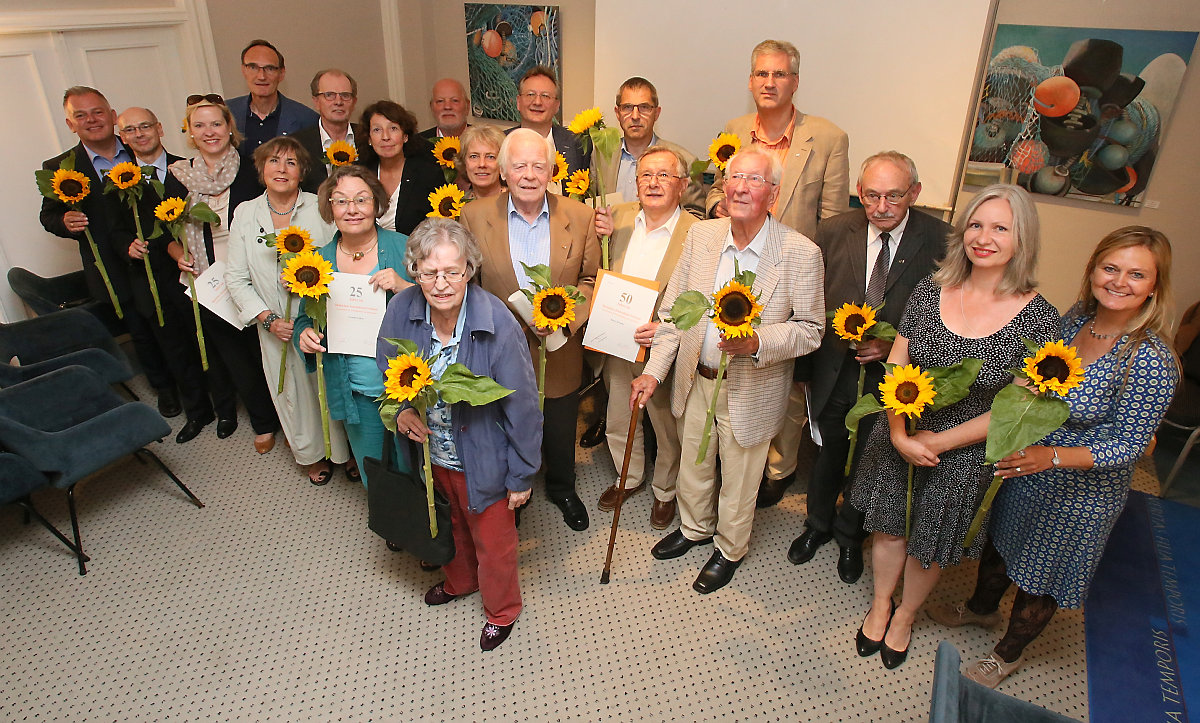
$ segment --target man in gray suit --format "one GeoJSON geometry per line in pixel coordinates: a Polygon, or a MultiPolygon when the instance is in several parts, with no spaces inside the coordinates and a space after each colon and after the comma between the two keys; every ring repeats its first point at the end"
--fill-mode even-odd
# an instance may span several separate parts
{"type": "MultiPolygon", "coordinates": [[[[818,229],[816,241],[825,259],[825,303],[831,311],[848,302],[870,304],[878,309],[877,319],[898,326],[914,285],[933,271],[938,260],[944,255],[946,238],[951,229],[947,223],[911,208],[922,189],[914,163],[906,155],[891,151],[874,154],[862,166],[857,188],[863,207],[824,221],[818,229]]],[[[853,347],[828,330],[818,350],[811,355],[810,415],[821,443],[808,488],[808,515],[804,532],[790,547],[787,558],[796,565],[809,561],[822,544],[836,538],[840,551],[837,567],[842,581],[853,584],[862,573],[863,514],[844,501],[839,510],[836,500],[848,483],[843,471],[849,447],[845,416],[856,401],[858,369],[866,367],[864,391],[874,393],[883,375],[882,361],[887,359],[892,343],[868,338],[853,347]]],[[[876,417],[872,415],[861,421],[858,440],[866,440],[876,417]]]]}
{"type": "Polygon", "coordinates": [[[319,115],[309,107],[287,98],[277,88],[287,74],[283,56],[269,41],[257,39],[251,41],[241,53],[241,69],[249,91],[247,95],[231,98],[227,103],[238,129],[245,138],[238,148],[245,162],[252,162],[253,151],[264,142],[280,135],[289,135],[318,123],[319,115]]]}
{"type": "Polygon", "coordinates": [[[762,307],[760,322],[749,336],[725,339],[710,318],[683,332],[666,320],[657,328],[644,373],[632,381],[630,405],[644,405],[671,372],[672,413],[680,420],[681,462],[676,491],[682,526],[662,539],[651,551],[658,560],[679,557],[696,545],[714,542],[716,549],[692,586],[699,593],[710,593],[728,584],[747,550],[755,508],[755,498],[771,438],[780,428],[787,403],[794,358],[817,348],[824,327],[823,272],[819,250],[809,239],[774,220],[768,211],[776,199],[783,168],[776,155],[753,145],[737,153],[728,165],[728,218],[694,223],[659,309],[667,317],[679,294],[692,289],[711,296],[733,277],[735,268],[756,273],[752,289],[762,307]],[[731,355],[717,400],[711,440],[701,464],[696,464],[709,404],[716,389],[722,352],[731,355]],[[716,456],[720,452],[722,476],[719,486],[715,480],[716,456]]]}

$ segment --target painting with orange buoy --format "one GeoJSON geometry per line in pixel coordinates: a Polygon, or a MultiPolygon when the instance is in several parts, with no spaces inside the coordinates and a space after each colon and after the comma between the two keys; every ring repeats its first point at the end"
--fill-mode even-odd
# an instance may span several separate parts
{"type": "Polygon", "coordinates": [[[1033,192],[1138,207],[1163,141],[1163,133],[1198,36],[1193,32],[998,25],[976,113],[967,167],[967,184],[980,186],[999,180],[1015,182],[1033,192]]]}
{"type": "Polygon", "coordinates": [[[537,65],[552,67],[561,81],[561,37],[559,6],[468,3],[464,6],[467,54],[472,113],[478,117],[515,122],[520,120],[516,102],[519,81],[527,70],[537,65]]]}

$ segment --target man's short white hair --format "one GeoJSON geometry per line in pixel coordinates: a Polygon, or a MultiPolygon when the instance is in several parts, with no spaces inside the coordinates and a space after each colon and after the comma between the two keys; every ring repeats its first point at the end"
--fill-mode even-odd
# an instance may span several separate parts
{"type": "Polygon", "coordinates": [[[769,176],[768,180],[774,185],[778,185],[781,180],[783,172],[783,165],[777,155],[757,145],[752,144],[745,146],[730,158],[726,169],[731,169],[736,159],[754,156],[760,156],[767,159],[769,163],[769,176]]]}
{"type": "Polygon", "coordinates": [[[555,163],[555,149],[551,141],[534,130],[526,128],[517,128],[507,135],[501,145],[498,154],[498,162],[502,170],[507,170],[509,166],[509,150],[511,145],[522,139],[539,141],[544,145],[546,152],[546,162],[553,167],[555,163]]]}

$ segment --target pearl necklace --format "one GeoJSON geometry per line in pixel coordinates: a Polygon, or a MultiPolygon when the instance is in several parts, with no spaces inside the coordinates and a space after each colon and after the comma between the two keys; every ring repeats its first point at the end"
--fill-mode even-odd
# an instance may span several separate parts
{"type": "Polygon", "coordinates": [[[1088,333],[1094,338],[1104,340],[1108,340],[1117,338],[1122,335],[1121,333],[1103,334],[1095,332],[1094,327],[1094,318],[1088,325],[1088,333]]]}
{"type": "Polygon", "coordinates": [[[290,216],[298,204],[299,196],[298,192],[291,208],[286,211],[277,211],[271,204],[269,197],[266,199],[268,207],[271,213],[281,216],[290,216]]]}

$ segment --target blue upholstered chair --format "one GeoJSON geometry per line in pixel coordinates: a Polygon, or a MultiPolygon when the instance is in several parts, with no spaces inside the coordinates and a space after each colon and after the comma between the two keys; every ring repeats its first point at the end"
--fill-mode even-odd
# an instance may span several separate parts
{"type": "Polygon", "coordinates": [[[26,460],[15,454],[0,452],[0,504],[13,504],[21,506],[25,512],[25,521],[27,525],[31,518],[35,519],[72,551],[81,565],[88,560],[87,556],[51,523],[42,516],[33,504],[31,493],[39,489],[51,486],[49,480],[26,460]]]}
{"type": "MultiPolygon", "coordinates": [[[[144,463],[148,459],[156,463],[198,508],[204,506],[157,456],[143,447],[153,441],[159,441],[171,432],[170,425],[147,404],[122,400],[97,373],[83,367],[73,366],[52,371],[22,383],[0,390],[0,449],[23,456],[55,486],[66,491],[76,549],[83,551],[76,510],[75,491],[77,483],[118,459],[131,454],[144,463]]],[[[79,562],[80,574],[87,574],[82,557],[79,562]]]]}
{"type": "Polygon", "coordinates": [[[127,332],[122,320],[118,319],[112,306],[108,302],[102,303],[91,298],[84,272],[80,270],[53,277],[42,277],[23,268],[13,267],[8,272],[7,277],[10,287],[37,316],[47,315],[61,310],[75,308],[85,310],[94,316],[108,329],[110,336],[119,336],[127,332]]]}
{"type": "MultiPolygon", "coordinates": [[[[80,309],[67,309],[42,316],[6,324],[0,323],[0,386],[7,386],[25,381],[46,372],[72,365],[80,365],[90,368],[109,384],[123,383],[132,378],[133,372],[126,357],[115,340],[101,322],[88,312],[80,309]],[[19,360],[19,367],[8,364],[14,356],[19,360]]],[[[126,386],[126,390],[136,400],[135,396],[126,386]]]]}
{"type": "Polygon", "coordinates": [[[960,670],[961,658],[956,648],[947,641],[941,641],[936,654],[931,708],[929,723],[977,723],[983,721],[990,723],[1079,723],[1076,720],[983,686],[961,675],[960,670]]]}

